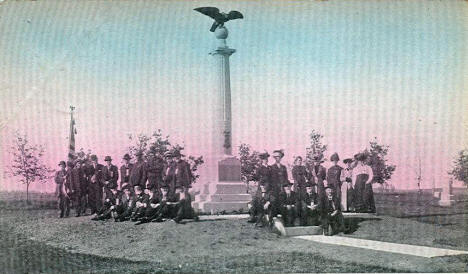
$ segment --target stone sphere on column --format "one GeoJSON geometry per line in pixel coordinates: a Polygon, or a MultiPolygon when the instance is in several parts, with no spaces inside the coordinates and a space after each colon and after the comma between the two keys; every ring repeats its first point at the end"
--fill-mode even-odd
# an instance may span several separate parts
{"type": "Polygon", "coordinates": [[[226,39],[228,36],[228,31],[226,27],[222,26],[217,28],[216,27],[215,34],[215,35],[217,39],[226,39]]]}

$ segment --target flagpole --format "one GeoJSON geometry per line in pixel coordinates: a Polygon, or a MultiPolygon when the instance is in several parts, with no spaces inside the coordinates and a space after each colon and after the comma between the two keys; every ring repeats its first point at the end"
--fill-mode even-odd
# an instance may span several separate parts
{"type": "Polygon", "coordinates": [[[70,126],[69,145],[69,149],[68,158],[73,161],[75,157],[75,121],[73,116],[75,107],[74,106],[70,106],[70,126]]]}

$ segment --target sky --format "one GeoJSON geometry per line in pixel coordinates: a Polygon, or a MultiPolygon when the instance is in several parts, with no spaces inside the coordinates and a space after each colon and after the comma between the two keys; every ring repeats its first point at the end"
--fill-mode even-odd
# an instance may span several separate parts
{"type": "MultiPolygon", "coordinates": [[[[458,151],[467,147],[467,73],[468,7],[466,1],[355,1],[3,1],[0,6],[0,172],[7,170],[12,158],[7,149],[11,146],[15,130],[28,135],[31,143],[45,145],[45,162],[54,168],[67,155],[69,127],[69,106],[74,105],[77,127],[76,148],[92,149],[101,159],[110,154],[118,165],[129,144],[128,134],[149,133],[161,128],[175,142],[185,144],[187,154],[202,155],[210,148],[206,137],[210,132],[209,123],[217,70],[210,52],[216,48],[216,40],[209,31],[213,20],[192,10],[202,6],[216,6],[223,11],[238,10],[244,14],[245,19],[228,22],[229,36],[226,43],[237,51],[230,57],[233,131],[233,147],[245,142],[257,150],[285,149],[284,163],[292,164],[294,156],[304,155],[312,129],[319,131],[328,145],[327,158],[336,151],[344,159],[367,147],[374,138],[390,147],[388,158],[397,168],[391,182],[396,188],[416,188],[415,172],[421,159],[423,187],[440,186],[450,180],[447,174],[458,151]]],[[[0,190],[25,189],[14,179],[1,176],[0,190]]],[[[31,190],[50,191],[55,188],[51,182],[43,185],[32,185],[31,190]]]]}

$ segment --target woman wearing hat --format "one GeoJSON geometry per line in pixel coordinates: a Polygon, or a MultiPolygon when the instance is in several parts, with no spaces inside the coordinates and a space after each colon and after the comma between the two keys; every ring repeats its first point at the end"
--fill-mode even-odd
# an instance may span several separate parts
{"type": "Polygon", "coordinates": [[[342,167],[338,165],[339,159],[339,155],[335,152],[330,158],[331,162],[333,162],[333,165],[328,169],[327,174],[327,181],[329,185],[333,188],[336,195],[339,201],[341,201],[341,180],[340,182],[341,173],[343,169],[342,167]]]}
{"type": "Polygon", "coordinates": [[[294,182],[293,187],[295,192],[299,195],[300,195],[305,192],[306,184],[309,180],[309,174],[306,169],[306,167],[302,165],[302,158],[301,156],[297,156],[294,161],[294,165],[292,169],[292,174],[294,182]]]}
{"type": "Polygon", "coordinates": [[[255,171],[254,180],[258,182],[258,186],[257,191],[258,193],[260,190],[260,186],[265,186],[267,192],[270,192],[271,188],[270,181],[270,168],[268,164],[269,153],[265,151],[265,152],[259,154],[258,156],[260,159],[260,164],[255,171]]]}
{"type": "Polygon", "coordinates": [[[365,161],[367,157],[365,153],[360,153],[355,155],[355,159],[357,163],[353,170],[354,193],[354,201],[355,207],[357,212],[366,212],[375,211],[375,208],[372,208],[373,204],[373,198],[372,187],[371,183],[373,178],[373,172],[371,167],[365,164],[365,161]],[[366,189],[367,191],[369,194],[366,193],[366,189]]]}
{"type": "Polygon", "coordinates": [[[353,170],[352,165],[353,161],[351,158],[343,159],[343,163],[348,166],[342,170],[340,180],[342,182],[341,191],[341,205],[342,211],[346,212],[347,211],[354,211],[353,200],[352,198],[353,194],[353,183],[352,185],[353,170]]]}

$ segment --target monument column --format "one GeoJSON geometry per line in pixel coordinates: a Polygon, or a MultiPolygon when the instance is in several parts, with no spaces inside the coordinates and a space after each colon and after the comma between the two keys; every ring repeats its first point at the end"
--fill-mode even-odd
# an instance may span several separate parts
{"type": "Polygon", "coordinates": [[[231,212],[247,212],[247,204],[251,199],[250,194],[247,194],[247,187],[241,180],[241,172],[240,161],[232,155],[232,131],[231,108],[231,95],[229,57],[236,51],[227,46],[226,39],[228,36],[228,31],[225,26],[219,26],[215,31],[215,35],[217,43],[217,48],[210,53],[214,60],[214,81],[213,85],[211,106],[212,110],[211,125],[212,129],[211,134],[211,151],[206,159],[205,165],[208,171],[206,177],[200,178],[206,184],[200,194],[195,197],[193,207],[199,211],[208,213],[231,212]]]}
{"type": "Polygon", "coordinates": [[[215,93],[214,95],[217,101],[214,107],[213,120],[214,118],[213,141],[213,148],[215,155],[220,156],[222,155],[227,156],[232,156],[232,136],[231,103],[230,69],[229,58],[235,51],[227,46],[226,39],[228,36],[228,32],[227,28],[223,26],[216,29],[215,33],[218,43],[218,47],[210,53],[215,59],[216,64],[215,93]]]}

